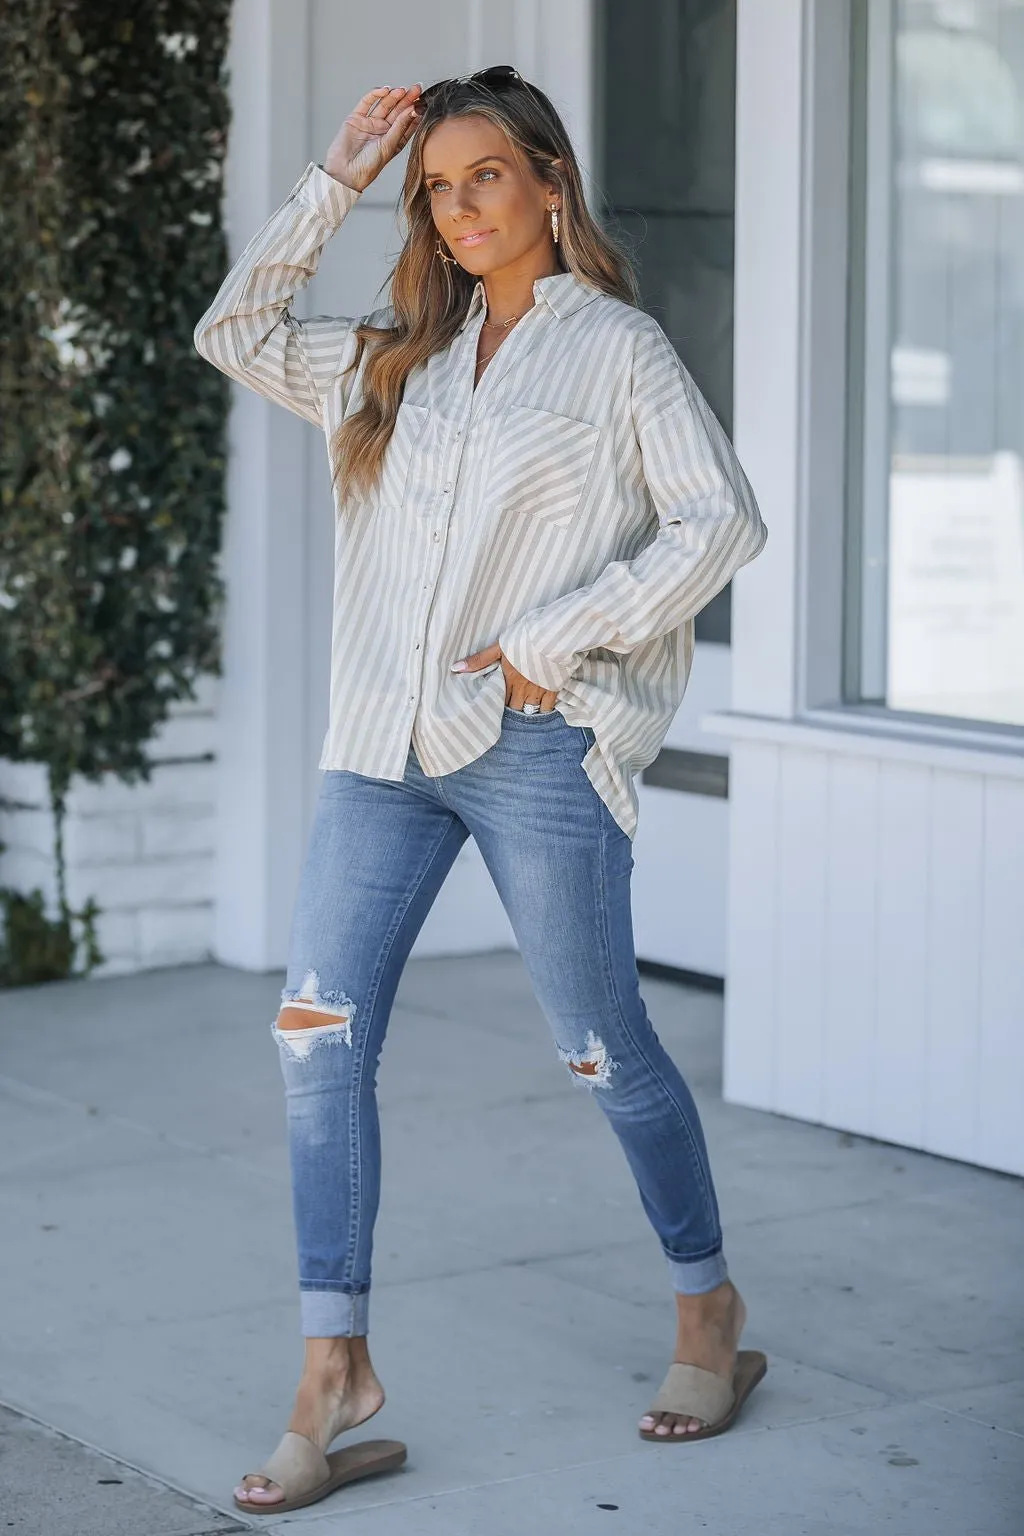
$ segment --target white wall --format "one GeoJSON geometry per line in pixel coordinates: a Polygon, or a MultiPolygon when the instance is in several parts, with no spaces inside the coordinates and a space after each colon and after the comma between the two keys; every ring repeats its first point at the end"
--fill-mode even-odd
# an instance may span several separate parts
{"type": "MultiPolygon", "coordinates": [[[[727,885],[729,801],[639,783],[639,825],[634,844],[635,866],[631,883],[632,905],[637,952],[644,959],[715,977],[726,975],[727,885]]],[[[665,747],[725,755],[729,749],[729,737],[716,737],[701,727],[705,715],[729,707],[731,660],[729,645],[701,642],[696,645],[692,670],[684,700],[666,735],[665,747]]]]}
{"type": "MultiPolygon", "coordinates": [[[[94,785],[75,780],[68,798],[65,837],[68,901],[76,910],[92,896],[102,908],[96,930],[106,962],[94,973],[97,977],[199,960],[209,956],[212,940],[216,780],[216,682],[205,680],[196,702],[173,705],[171,717],[149,744],[148,754],[154,766],[150,782],[133,786],[110,780],[94,785]]],[[[43,769],[39,765],[0,763],[0,795],[26,808],[0,815],[0,838],[8,847],[0,862],[0,883],[24,892],[42,888],[51,912],[56,909],[53,827],[43,769]]]]}
{"type": "Polygon", "coordinates": [[[733,613],[734,710],[707,723],[732,737],[725,1093],[732,1100],[1019,1173],[1024,1172],[1024,943],[1024,756],[1020,743],[992,732],[901,723],[837,706],[842,598],[846,120],[848,8],[844,0],[739,0],[736,286],[736,441],[770,525],[767,550],[735,583],[733,613]]]}
{"type": "Polygon", "coordinates": [[[730,1100],[1024,1174],[1020,1111],[1024,1096],[1024,968],[1021,935],[1024,853],[1024,759],[860,737],[810,727],[779,731],[755,721],[733,742],[732,779],[734,797],[725,1079],[730,1100]]]}

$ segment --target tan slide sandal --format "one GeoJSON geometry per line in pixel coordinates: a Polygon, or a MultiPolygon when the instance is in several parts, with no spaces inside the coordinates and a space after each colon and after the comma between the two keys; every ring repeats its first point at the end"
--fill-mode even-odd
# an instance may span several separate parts
{"type": "Polygon", "coordinates": [[[658,1435],[654,1430],[638,1430],[642,1439],[660,1444],[679,1444],[697,1441],[720,1434],[731,1427],[747,1398],[767,1371],[766,1355],[758,1351],[739,1351],[732,1383],[718,1375],[689,1364],[672,1363],[648,1414],[671,1413],[705,1421],[701,1430],[658,1435]]]}
{"type": "Polygon", "coordinates": [[[317,1502],[344,1485],[372,1475],[397,1469],[406,1461],[407,1449],[403,1442],[381,1439],[364,1441],[326,1455],[306,1436],[288,1431],[265,1466],[253,1475],[264,1476],[281,1488],[286,1497],[276,1502],[254,1502],[233,1496],[235,1505],[248,1514],[279,1515],[317,1502]]]}

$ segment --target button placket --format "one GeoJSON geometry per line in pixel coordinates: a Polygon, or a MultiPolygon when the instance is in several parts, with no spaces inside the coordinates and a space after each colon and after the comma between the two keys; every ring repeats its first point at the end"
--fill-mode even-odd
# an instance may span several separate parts
{"type": "MultiPolygon", "coordinates": [[[[422,582],[420,591],[423,596],[423,611],[418,636],[413,648],[413,657],[419,661],[413,686],[416,691],[409,694],[407,700],[410,705],[416,705],[422,691],[422,672],[424,657],[426,623],[443,562],[444,545],[453,509],[453,494],[461,467],[465,436],[469,423],[465,420],[451,432],[450,440],[451,450],[447,466],[447,476],[441,486],[442,503],[439,507],[435,502],[435,510],[440,513],[440,522],[431,529],[430,542],[437,547],[437,559],[428,579],[422,582]]],[[[473,403],[471,398],[466,402],[471,413],[473,403]]]]}

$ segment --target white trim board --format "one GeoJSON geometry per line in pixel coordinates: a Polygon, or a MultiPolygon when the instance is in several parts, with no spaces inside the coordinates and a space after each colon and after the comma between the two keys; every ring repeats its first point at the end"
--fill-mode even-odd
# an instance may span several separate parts
{"type": "Polygon", "coordinates": [[[703,716],[702,725],[719,737],[774,744],[814,751],[892,761],[910,762],[953,771],[960,771],[1024,780],[1024,752],[1020,745],[1009,741],[1004,748],[989,738],[983,743],[954,743],[946,736],[896,734],[890,722],[882,720],[869,722],[862,716],[833,715],[820,719],[788,720],[737,712],[721,712],[703,716]]]}

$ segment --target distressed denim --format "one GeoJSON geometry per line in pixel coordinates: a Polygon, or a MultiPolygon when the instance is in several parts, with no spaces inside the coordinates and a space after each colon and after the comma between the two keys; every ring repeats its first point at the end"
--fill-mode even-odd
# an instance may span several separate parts
{"type": "Polygon", "coordinates": [[[352,1336],[367,1333],[373,1231],[379,1200],[381,1162],[375,1074],[402,969],[429,909],[467,836],[475,838],[514,930],[534,991],[562,1059],[603,1110],[624,1149],[646,1212],[666,1254],[673,1288],[686,1295],[710,1291],[726,1278],[718,1210],[699,1115],[684,1080],[654,1031],[640,995],[630,908],[631,842],[593,788],[580,762],[594,739],[588,729],[569,725],[559,711],[529,716],[506,707],[499,741],[469,765],[439,778],[425,777],[412,751],[401,783],[341,770],[325,772],[293,917],[284,1005],[308,1005],[333,1018],[301,1031],[273,1029],[279,1048],[286,1093],[303,1330],[305,1336],[352,1336]]]}

